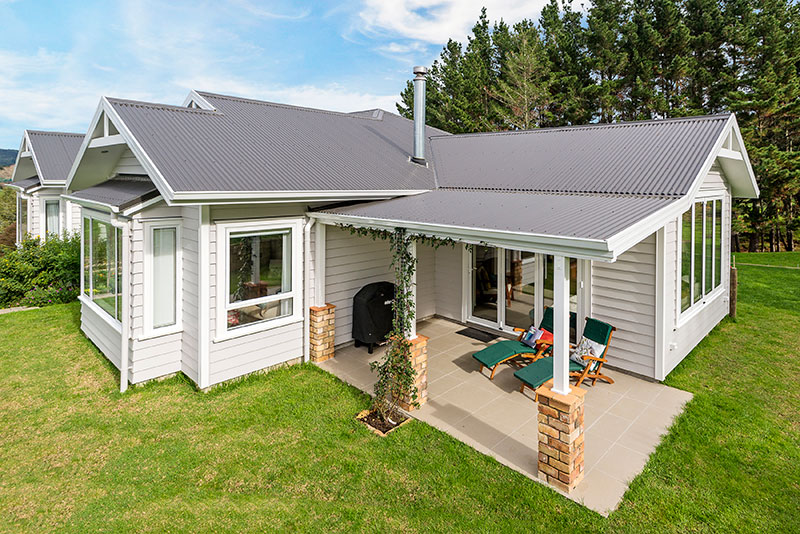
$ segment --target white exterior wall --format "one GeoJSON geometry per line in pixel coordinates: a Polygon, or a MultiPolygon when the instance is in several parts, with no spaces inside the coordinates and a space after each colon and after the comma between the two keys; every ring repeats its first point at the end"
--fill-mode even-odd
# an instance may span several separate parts
{"type": "Polygon", "coordinates": [[[352,303],[354,295],[366,284],[379,281],[394,282],[394,275],[391,266],[391,254],[389,244],[385,241],[351,234],[348,230],[329,225],[326,230],[326,264],[325,268],[326,298],[327,302],[335,305],[335,344],[339,345],[352,341],[352,303]]]}
{"type": "MultiPolygon", "coordinates": [[[[211,224],[210,231],[209,301],[210,299],[209,320],[210,343],[209,352],[209,385],[215,384],[302,357],[304,333],[302,319],[297,322],[225,340],[216,340],[216,326],[217,312],[222,313],[222,306],[218,307],[217,292],[218,275],[225,266],[219,265],[217,255],[217,230],[215,224],[211,224]]],[[[302,215],[305,211],[303,206],[295,205],[284,205],[280,206],[262,205],[260,206],[234,206],[213,208],[211,215],[212,222],[218,222],[238,220],[252,220],[267,221],[271,218],[276,218],[302,215]]],[[[296,305],[303,307],[302,289],[296,305]]],[[[302,277],[294,282],[303,285],[302,277]]],[[[294,261],[302,261],[301,257],[294,261]]]]}
{"type": "Polygon", "coordinates": [[[428,245],[417,245],[417,252],[416,293],[416,314],[417,320],[423,320],[436,314],[436,286],[435,281],[436,267],[435,263],[436,259],[435,249],[428,245]]]}
{"type": "Polygon", "coordinates": [[[33,237],[39,237],[41,233],[41,200],[38,194],[31,194],[30,202],[28,206],[28,233],[33,237]]]}
{"type": "Polygon", "coordinates": [[[614,263],[592,262],[591,281],[591,316],[618,328],[613,335],[607,355],[609,365],[651,377],[655,377],[656,274],[656,237],[654,233],[624,253],[614,263]]]}
{"type": "Polygon", "coordinates": [[[139,163],[137,159],[129,148],[126,147],[119,159],[110,176],[113,176],[117,174],[135,174],[146,175],[147,173],[139,163]]]}
{"type": "MultiPolygon", "coordinates": [[[[665,299],[664,371],[665,375],[674,369],[691,351],[729,312],[729,270],[723,268],[721,280],[721,290],[712,298],[708,298],[702,308],[695,310],[688,310],[682,314],[680,310],[680,246],[680,218],[677,218],[666,225],[664,254],[665,262],[665,288],[669,297],[665,299]]],[[[723,238],[722,249],[723,257],[722,266],[730,265],[731,203],[730,191],[721,168],[716,164],[710,171],[701,185],[698,199],[705,194],[723,194],[723,238]]]]}
{"type": "Polygon", "coordinates": [[[181,239],[183,270],[182,320],[183,324],[181,368],[182,372],[197,384],[199,382],[198,367],[199,345],[199,316],[198,312],[199,304],[199,250],[198,243],[200,212],[200,208],[195,206],[182,208],[183,223],[181,239]]]}
{"type": "Polygon", "coordinates": [[[463,278],[466,267],[463,263],[464,255],[464,245],[457,245],[453,247],[444,245],[435,250],[435,271],[434,275],[435,295],[435,314],[458,321],[462,321],[464,293],[463,278]]]}
{"type": "Polygon", "coordinates": [[[120,331],[110,324],[110,317],[108,320],[100,315],[101,312],[97,311],[91,306],[81,301],[81,330],[118,369],[120,368],[120,355],[121,335],[120,331]]]}

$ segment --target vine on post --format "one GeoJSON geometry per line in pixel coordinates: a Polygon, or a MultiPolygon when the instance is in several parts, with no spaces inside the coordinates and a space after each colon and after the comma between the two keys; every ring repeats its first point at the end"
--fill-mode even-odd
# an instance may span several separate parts
{"type": "Polygon", "coordinates": [[[411,354],[412,346],[408,336],[415,317],[415,304],[413,294],[413,278],[416,271],[417,261],[411,249],[412,243],[426,244],[436,248],[442,245],[455,246],[456,242],[451,239],[409,233],[405,228],[398,228],[393,231],[344,225],[339,225],[354,234],[389,241],[395,278],[395,296],[393,302],[393,320],[392,329],[387,337],[389,343],[384,357],[379,361],[370,363],[371,369],[377,373],[372,408],[385,421],[395,425],[399,418],[398,402],[403,399],[409,399],[412,406],[418,407],[415,371],[411,362],[411,354]]]}

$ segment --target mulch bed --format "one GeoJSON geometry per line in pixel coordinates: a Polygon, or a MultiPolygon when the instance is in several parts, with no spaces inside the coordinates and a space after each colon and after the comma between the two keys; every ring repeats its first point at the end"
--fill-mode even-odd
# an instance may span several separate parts
{"type": "Polygon", "coordinates": [[[392,419],[398,421],[395,425],[387,421],[384,421],[376,411],[364,410],[355,417],[366,425],[378,435],[384,436],[393,430],[401,426],[410,420],[410,418],[402,414],[397,414],[392,419]]]}

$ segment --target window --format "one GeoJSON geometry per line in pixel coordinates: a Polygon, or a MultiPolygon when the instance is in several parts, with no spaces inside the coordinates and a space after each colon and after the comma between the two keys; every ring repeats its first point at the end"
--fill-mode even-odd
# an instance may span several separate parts
{"type": "Polygon", "coordinates": [[[681,220],[680,275],[681,293],[681,312],[688,310],[722,284],[723,262],[724,258],[722,244],[723,235],[722,228],[722,199],[709,199],[693,203],[692,207],[683,214],[681,220]]]}
{"type": "Polygon", "coordinates": [[[300,222],[286,221],[263,224],[253,223],[235,223],[218,225],[221,243],[225,250],[220,250],[220,258],[225,258],[220,267],[221,277],[220,299],[224,304],[224,310],[218,310],[220,315],[218,335],[246,333],[289,322],[302,317],[302,308],[297,300],[300,294],[299,252],[300,222]]]}
{"type": "Polygon", "coordinates": [[[145,293],[144,328],[146,336],[160,335],[180,331],[179,302],[182,296],[180,269],[181,271],[180,227],[173,222],[165,221],[145,222],[145,245],[147,253],[145,259],[145,293]]]}
{"type": "Polygon", "coordinates": [[[24,240],[28,231],[28,199],[23,197],[20,193],[17,196],[17,241],[20,242],[24,240]]]}
{"type": "Polygon", "coordinates": [[[53,234],[57,236],[60,235],[60,200],[45,200],[44,203],[45,237],[53,234]]]}
{"type": "Polygon", "coordinates": [[[121,315],[121,262],[122,248],[121,231],[103,219],[92,216],[83,218],[82,279],[82,295],[119,322],[121,315]]]}

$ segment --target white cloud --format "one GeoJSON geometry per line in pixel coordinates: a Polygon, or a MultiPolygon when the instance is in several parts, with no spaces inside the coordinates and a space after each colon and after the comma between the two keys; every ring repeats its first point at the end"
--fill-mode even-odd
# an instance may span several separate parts
{"type": "Polygon", "coordinates": [[[363,9],[358,13],[362,26],[362,31],[373,36],[384,35],[388,32],[392,35],[432,44],[444,44],[451,38],[464,42],[472,27],[478,19],[482,7],[486,7],[490,21],[502,19],[510,24],[526,18],[537,19],[542,8],[548,0],[365,0],[363,9]]]}

